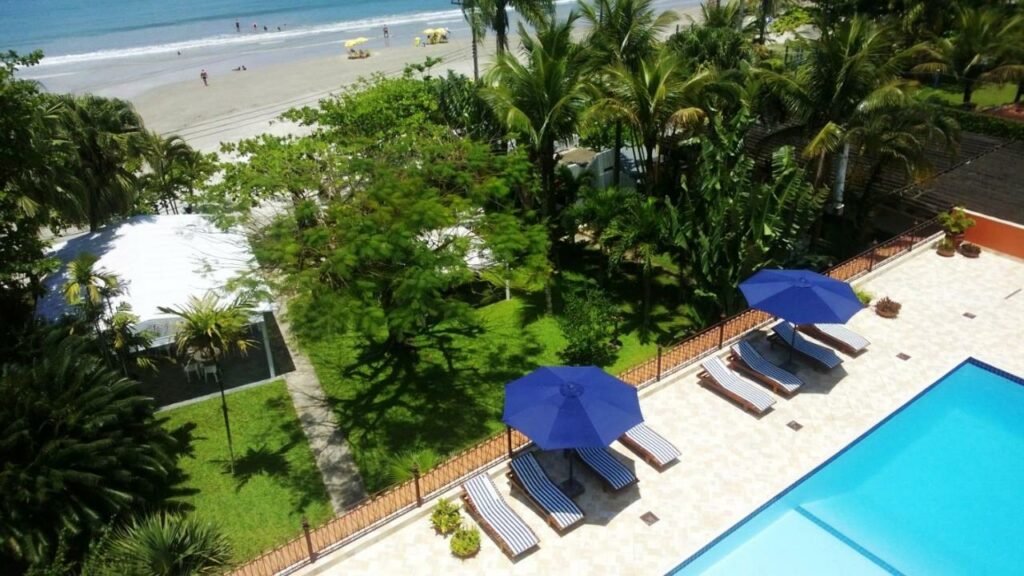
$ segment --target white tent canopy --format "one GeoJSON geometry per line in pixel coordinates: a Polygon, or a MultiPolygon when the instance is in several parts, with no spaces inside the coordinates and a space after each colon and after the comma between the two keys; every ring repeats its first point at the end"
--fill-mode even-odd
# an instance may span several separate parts
{"type": "MultiPolygon", "coordinates": [[[[135,217],[71,239],[54,247],[54,254],[60,262],[60,269],[45,280],[47,292],[37,305],[37,315],[48,320],[55,320],[70,312],[62,294],[62,289],[67,280],[67,265],[81,253],[91,253],[99,258],[94,267],[118,275],[125,289],[125,293],[114,298],[111,304],[115,307],[123,302],[130,304],[134,313],[140,317],[139,328],[155,333],[154,347],[169,344],[174,336],[174,318],[159,311],[159,307],[182,307],[191,296],[201,297],[212,290],[226,300],[234,296],[222,292],[228,282],[253,267],[254,259],[246,238],[241,233],[221,230],[202,215],[155,215],[135,217]]],[[[252,324],[263,323],[263,312],[272,311],[269,301],[257,304],[252,324]]]]}

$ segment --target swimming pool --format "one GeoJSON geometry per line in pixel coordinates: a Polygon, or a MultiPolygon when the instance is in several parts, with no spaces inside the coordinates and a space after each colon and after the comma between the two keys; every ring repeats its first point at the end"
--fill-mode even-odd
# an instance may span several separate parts
{"type": "Polygon", "coordinates": [[[671,575],[871,575],[1024,574],[1024,569],[1024,443],[1024,381],[970,358],[852,444],[676,568],[671,575]]]}

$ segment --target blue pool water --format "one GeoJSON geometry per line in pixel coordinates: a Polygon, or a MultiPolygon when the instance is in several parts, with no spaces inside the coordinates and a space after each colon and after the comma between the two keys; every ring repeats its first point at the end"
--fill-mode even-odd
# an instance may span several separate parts
{"type": "Polygon", "coordinates": [[[849,575],[900,574],[937,576],[957,574],[1024,574],[1024,393],[1024,385],[976,361],[968,360],[867,434],[676,569],[672,575],[849,575]]]}

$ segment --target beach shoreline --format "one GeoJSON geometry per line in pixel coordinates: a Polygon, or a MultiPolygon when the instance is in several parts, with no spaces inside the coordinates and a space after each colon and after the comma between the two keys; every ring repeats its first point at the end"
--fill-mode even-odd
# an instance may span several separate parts
{"type": "MultiPolygon", "coordinates": [[[[394,38],[390,47],[370,48],[370,58],[350,60],[339,46],[337,55],[319,56],[262,66],[248,66],[246,71],[236,71],[227,63],[209,69],[209,86],[204,86],[196,69],[194,79],[168,83],[128,96],[149,129],[165,135],[177,134],[197,150],[210,153],[219,150],[222,142],[233,142],[266,134],[282,136],[306,134],[310,130],[279,118],[282,113],[292,108],[316,105],[319,100],[340,92],[360,80],[374,75],[397,76],[410,64],[421,64],[429,57],[443,60],[430,71],[435,75],[444,75],[449,70],[472,77],[472,46],[467,34],[448,43],[421,47],[394,38]]],[[[478,47],[479,68],[482,75],[493,59],[494,42],[492,33],[478,47]]],[[[671,8],[680,16],[679,25],[688,25],[687,15],[692,17],[700,11],[689,2],[671,8]]],[[[512,36],[509,43],[514,47],[519,43],[512,36]]]]}

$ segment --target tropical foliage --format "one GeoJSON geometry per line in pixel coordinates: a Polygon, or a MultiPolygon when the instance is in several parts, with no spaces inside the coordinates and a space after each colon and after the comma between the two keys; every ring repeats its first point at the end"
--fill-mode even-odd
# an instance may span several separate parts
{"type": "Polygon", "coordinates": [[[231,547],[223,535],[213,526],[193,517],[167,513],[158,513],[141,518],[136,517],[117,528],[97,545],[82,572],[83,576],[202,576],[220,574],[228,567],[231,559],[231,547]]]}
{"type": "Polygon", "coordinates": [[[24,346],[18,358],[1,366],[0,391],[6,400],[0,409],[3,425],[0,440],[0,514],[5,519],[0,525],[0,554],[10,570],[49,558],[62,540],[85,541],[111,521],[142,506],[158,506],[167,491],[175,469],[173,457],[176,443],[155,419],[151,400],[139,394],[135,384],[112,371],[92,353],[89,341],[58,331],[49,331],[24,346]]]}

